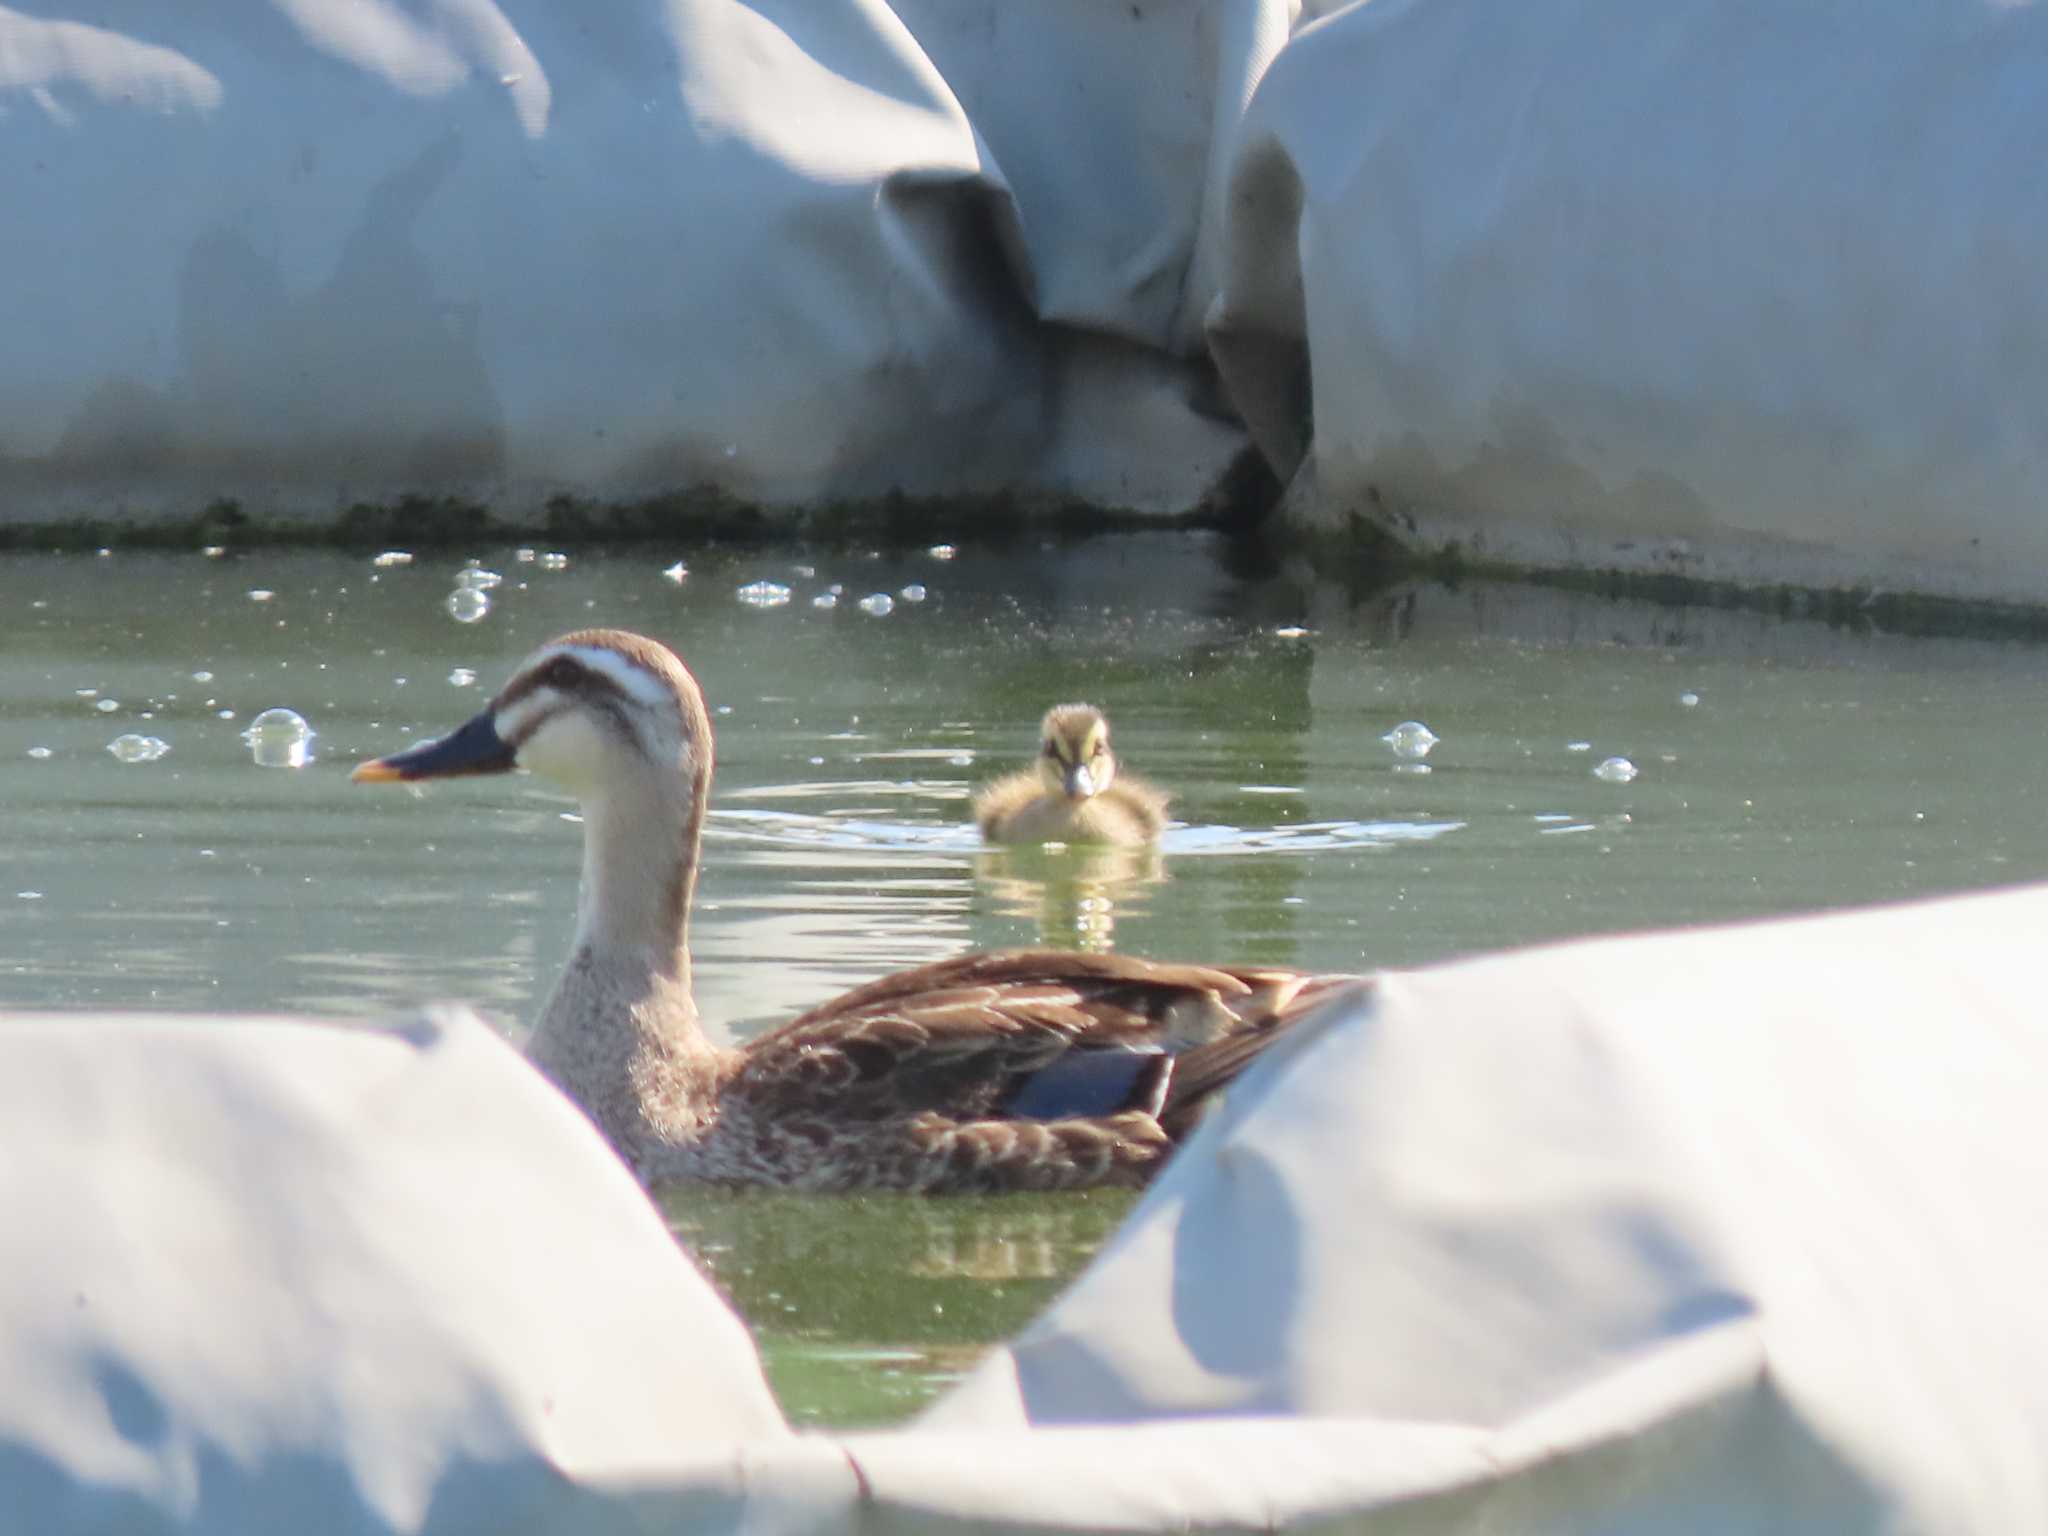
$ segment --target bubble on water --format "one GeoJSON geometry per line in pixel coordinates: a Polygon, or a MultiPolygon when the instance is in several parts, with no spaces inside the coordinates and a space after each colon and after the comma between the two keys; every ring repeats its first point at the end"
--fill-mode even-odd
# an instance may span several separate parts
{"type": "Polygon", "coordinates": [[[1308,636],[1310,632],[1306,627],[1295,625],[1278,627],[1274,632],[1277,637],[1284,638],[1300,638],[1308,636]]]}
{"type": "Polygon", "coordinates": [[[931,559],[941,561],[949,561],[955,558],[956,552],[955,546],[948,544],[935,544],[928,549],[927,554],[931,559]]]}
{"type": "Polygon", "coordinates": [[[835,608],[838,602],[838,595],[830,590],[816,594],[811,600],[812,606],[817,609],[827,610],[835,608]]]}
{"type": "Polygon", "coordinates": [[[516,548],[514,557],[516,563],[530,564],[535,562],[537,558],[537,552],[529,547],[516,548]]]}
{"type": "Polygon", "coordinates": [[[787,585],[767,580],[758,580],[737,588],[735,595],[742,604],[758,608],[772,608],[788,604],[792,591],[787,585]]]}
{"type": "Polygon", "coordinates": [[[1419,760],[1427,756],[1440,739],[1426,724],[1414,719],[1400,723],[1380,737],[1399,757],[1419,760]]]}
{"type": "Polygon", "coordinates": [[[204,683],[214,680],[215,675],[211,670],[196,670],[190,674],[191,679],[197,682],[204,683]]]}
{"type": "Polygon", "coordinates": [[[112,713],[118,711],[121,707],[120,701],[110,698],[98,699],[94,706],[97,711],[103,713],[112,713]]]}
{"type": "Polygon", "coordinates": [[[950,766],[961,767],[971,767],[975,761],[974,753],[969,752],[953,754],[946,759],[950,766]]]}
{"type": "Polygon", "coordinates": [[[97,697],[99,692],[98,688],[80,688],[74,690],[75,696],[84,699],[92,699],[97,697]]]}
{"type": "Polygon", "coordinates": [[[467,586],[457,586],[445,599],[446,610],[457,623],[473,624],[482,620],[490,610],[491,600],[487,593],[476,588],[467,586]]]}
{"type": "Polygon", "coordinates": [[[458,667],[451,670],[447,680],[451,686],[460,688],[473,686],[477,679],[477,674],[473,669],[458,667]]]}
{"type": "Polygon", "coordinates": [[[570,565],[570,557],[565,553],[552,551],[540,554],[537,562],[541,569],[549,571],[557,571],[566,570],[570,565]]]}
{"type": "Polygon", "coordinates": [[[888,593],[873,593],[859,600],[858,606],[864,613],[878,617],[889,615],[893,611],[894,601],[888,593]]]}
{"type": "Polygon", "coordinates": [[[50,759],[53,754],[52,749],[46,746],[38,745],[27,749],[26,755],[32,759],[40,761],[50,759]]]}
{"type": "Polygon", "coordinates": [[[44,899],[43,893],[35,890],[21,890],[16,892],[17,899],[33,901],[44,899]]]}
{"type": "Polygon", "coordinates": [[[806,580],[815,578],[817,572],[814,566],[806,564],[795,564],[791,568],[793,574],[800,579],[806,580]]]}
{"type": "Polygon", "coordinates": [[[411,552],[398,550],[387,550],[374,556],[371,563],[374,567],[387,568],[408,566],[413,563],[414,557],[411,552]]]}
{"type": "Polygon", "coordinates": [[[910,583],[901,589],[899,595],[904,601],[915,604],[923,602],[927,596],[927,589],[922,583],[910,583]]]}
{"type": "Polygon", "coordinates": [[[1639,770],[1628,758],[1613,755],[1603,760],[1592,769],[1593,776],[1605,782],[1619,784],[1629,783],[1638,776],[1639,770]]]}
{"type": "Polygon", "coordinates": [[[109,742],[106,750],[123,763],[131,764],[153,762],[169,752],[170,746],[161,739],[136,733],[126,733],[109,742]]]}
{"type": "Polygon", "coordinates": [[[1403,761],[1392,765],[1393,771],[1400,774],[1419,775],[1428,775],[1433,771],[1431,765],[1425,762],[1417,761],[1403,761]]]}
{"type": "Polygon", "coordinates": [[[1678,702],[1682,707],[1691,708],[1696,707],[1700,702],[1699,693],[1689,690],[1681,693],[1678,698],[1678,702]]]}
{"type": "Polygon", "coordinates": [[[311,744],[316,734],[305,719],[290,708],[276,707],[264,710],[256,716],[241,735],[250,748],[256,766],[270,768],[300,768],[311,760],[311,744]]]}
{"type": "Polygon", "coordinates": [[[458,588],[466,588],[481,592],[487,592],[500,586],[504,579],[501,573],[471,563],[456,573],[455,581],[458,588]]]}
{"type": "Polygon", "coordinates": [[[662,571],[661,575],[671,583],[680,585],[686,580],[688,573],[686,564],[679,560],[662,571]]]}
{"type": "Polygon", "coordinates": [[[216,711],[217,718],[224,720],[230,720],[235,718],[236,712],[230,708],[223,708],[216,711]]]}
{"type": "Polygon", "coordinates": [[[1592,742],[1585,740],[1577,740],[1566,743],[1566,749],[1571,752],[1578,753],[1590,752],[1592,748],[1592,742]]]}
{"type": "Polygon", "coordinates": [[[248,590],[247,596],[252,602],[265,603],[273,601],[276,595],[275,590],[258,588],[248,590]]]}

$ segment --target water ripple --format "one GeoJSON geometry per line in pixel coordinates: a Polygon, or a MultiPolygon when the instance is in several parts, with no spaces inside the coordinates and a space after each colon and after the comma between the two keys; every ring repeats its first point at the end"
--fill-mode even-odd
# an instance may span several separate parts
{"type": "MultiPolygon", "coordinates": [[[[709,813],[705,829],[707,839],[788,847],[971,854],[991,851],[971,825],[912,823],[797,813],[720,808],[709,813]]],[[[1161,837],[1158,850],[1176,857],[1308,852],[1384,847],[1430,841],[1466,826],[1458,821],[1335,821],[1248,828],[1220,825],[1173,825],[1161,837]]]]}

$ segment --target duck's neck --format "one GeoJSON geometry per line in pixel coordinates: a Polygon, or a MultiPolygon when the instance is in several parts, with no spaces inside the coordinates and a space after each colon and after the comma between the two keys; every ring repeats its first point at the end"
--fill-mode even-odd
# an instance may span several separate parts
{"type": "Polygon", "coordinates": [[[709,773],[682,778],[649,772],[584,800],[584,859],[577,928],[568,960],[529,1043],[528,1055],[578,1101],[628,1155],[649,1133],[663,1140],[689,1134],[706,1115],[724,1056],[701,1033],[692,996],[688,928],[709,773]]]}
{"type": "Polygon", "coordinates": [[[584,801],[584,858],[573,954],[586,951],[633,963],[689,992],[691,971],[688,935],[706,796],[704,784],[683,785],[648,774],[584,801]]]}

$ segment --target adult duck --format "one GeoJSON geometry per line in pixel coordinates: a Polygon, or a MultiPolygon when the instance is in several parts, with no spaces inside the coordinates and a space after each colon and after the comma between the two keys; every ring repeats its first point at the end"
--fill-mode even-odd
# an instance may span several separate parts
{"type": "Polygon", "coordinates": [[[897,973],[851,991],[735,1048],[717,1045],[702,1031],[692,996],[688,927],[713,763],[713,730],[697,682],[673,651],[646,637],[602,628],[565,635],[532,654],[481,712],[447,736],[357,766],[355,781],[402,782],[529,769],[574,794],[583,805],[584,854],[581,902],[570,955],[529,1042],[528,1056],[584,1109],[643,1180],[838,1190],[980,1191],[1140,1184],[1156,1171],[1219,1088],[1312,1004],[1356,978],[1256,968],[1155,964],[1123,956],[1041,951],[971,954],[897,973]]]}
{"type": "Polygon", "coordinates": [[[1138,846],[1154,841],[1166,824],[1169,795],[1137,776],[1121,770],[1110,743],[1108,722],[1100,710],[1088,704],[1062,704],[1049,709],[1041,724],[1039,750],[1034,767],[995,780],[976,795],[973,808],[977,824],[988,843],[1019,844],[1052,842],[1138,846]]]}

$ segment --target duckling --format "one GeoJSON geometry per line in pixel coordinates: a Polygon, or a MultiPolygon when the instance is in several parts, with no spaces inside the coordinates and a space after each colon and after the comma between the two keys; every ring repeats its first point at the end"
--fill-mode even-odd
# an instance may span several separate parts
{"type": "Polygon", "coordinates": [[[1041,724],[1041,747],[1036,766],[993,781],[976,795],[973,806],[976,823],[987,842],[1006,844],[1057,842],[1136,846],[1154,841],[1166,824],[1169,795],[1134,774],[1122,772],[1110,747],[1108,723],[1100,710],[1087,704],[1061,704],[1048,711],[1041,724]]]}
{"type": "Polygon", "coordinates": [[[530,1039],[528,1057],[582,1108],[644,1182],[946,1192],[1142,1184],[1158,1169],[1221,1087],[1315,1005],[1362,979],[1267,968],[1160,964],[1122,956],[1038,950],[969,954],[893,974],[837,997],[738,1047],[718,1046],[702,1030],[692,993],[688,928],[715,754],[712,727],[699,686],[679,657],[656,640],[600,628],[564,635],[531,655],[479,714],[446,736],[356,766],[356,782],[401,782],[528,769],[577,795],[585,817],[581,901],[568,959],[530,1039]]]}

